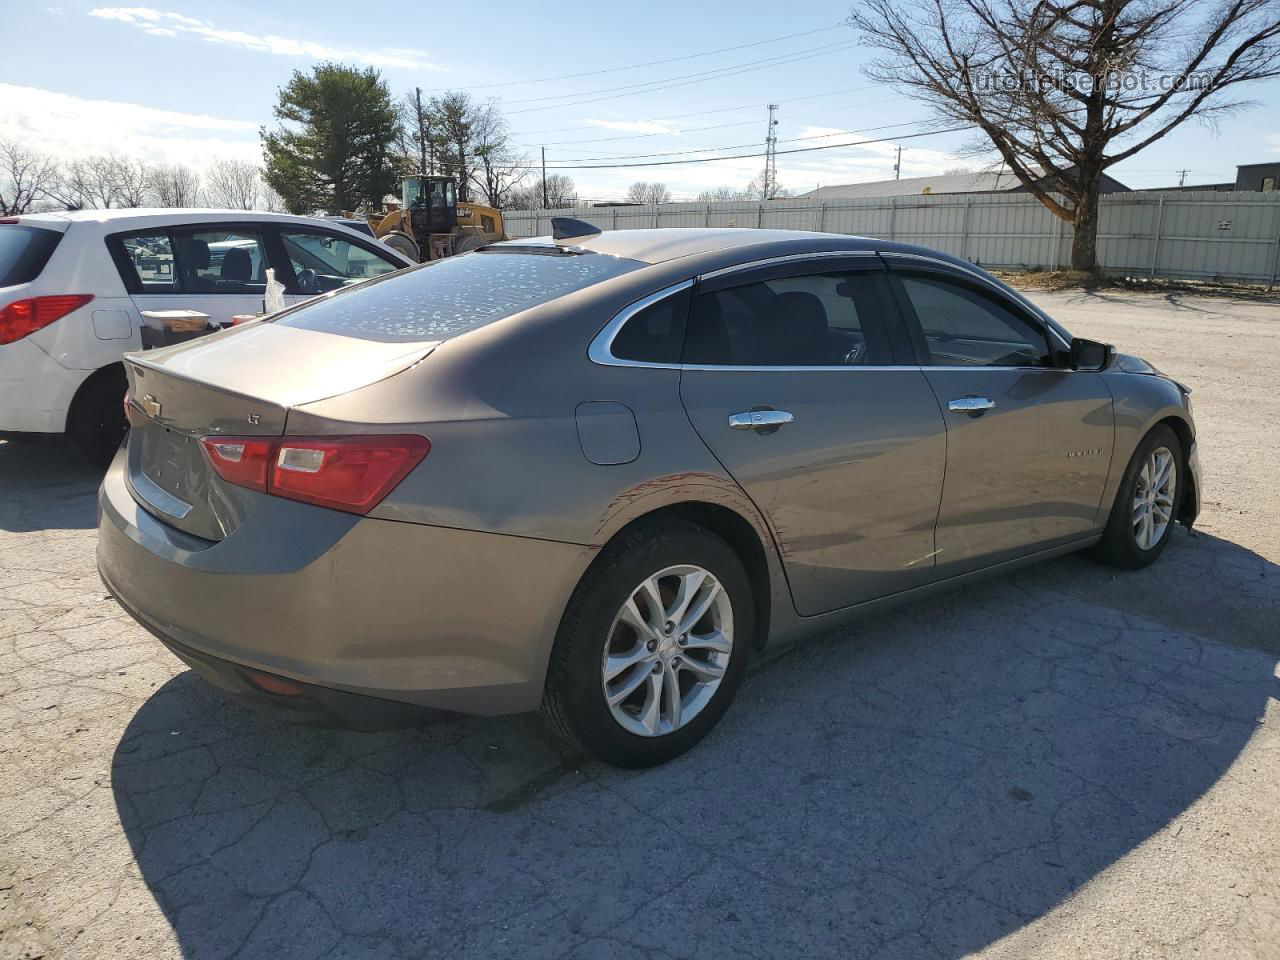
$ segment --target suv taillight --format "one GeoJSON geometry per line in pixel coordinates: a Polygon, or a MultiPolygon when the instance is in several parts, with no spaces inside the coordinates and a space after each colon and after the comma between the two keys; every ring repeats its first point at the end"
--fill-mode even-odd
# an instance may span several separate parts
{"type": "Polygon", "coordinates": [[[11,343],[21,339],[52,323],[94,299],[93,295],[86,294],[41,296],[15,301],[0,309],[0,345],[11,343]]]}
{"type": "Polygon", "coordinates": [[[358,435],[330,437],[289,437],[275,438],[208,436],[201,441],[216,472],[227,482],[283,497],[364,516],[384,499],[429,452],[431,443],[421,435],[358,435]]]}

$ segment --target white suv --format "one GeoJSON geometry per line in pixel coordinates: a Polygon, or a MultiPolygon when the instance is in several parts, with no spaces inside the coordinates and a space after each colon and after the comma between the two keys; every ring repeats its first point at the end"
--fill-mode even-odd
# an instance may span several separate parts
{"type": "Polygon", "coordinates": [[[228,325],[234,316],[259,313],[264,309],[265,269],[273,267],[290,303],[411,265],[412,261],[370,237],[329,220],[243,211],[122,209],[0,217],[0,438],[37,434],[67,434],[82,454],[95,463],[109,462],[126,428],[122,408],[125,384],[121,354],[142,348],[141,331],[149,314],[177,310],[206,315],[213,325],[228,325]]]}

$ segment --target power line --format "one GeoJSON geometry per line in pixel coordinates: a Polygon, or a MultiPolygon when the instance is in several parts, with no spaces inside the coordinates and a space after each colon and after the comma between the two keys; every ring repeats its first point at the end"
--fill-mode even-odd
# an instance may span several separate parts
{"type": "MultiPolygon", "coordinates": [[[[749,104],[658,117],[644,118],[637,121],[642,123],[681,119],[696,116],[703,116],[740,110],[756,109],[763,105],[762,100],[749,104]]],[[[529,131],[517,131],[510,135],[516,137],[538,137],[544,134],[552,133],[599,129],[591,124],[529,131]]],[[[860,91],[868,89],[867,84],[855,87],[845,88],[780,100],[779,103],[790,103],[860,91]]],[[[640,134],[639,136],[664,135],[666,134],[640,134]]],[[[572,143],[599,141],[566,141],[572,143]]],[[[609,139],[630,139],[629,136],[609,139]]],[[[759,121],[753,120],[749,123],[755,123],[759,121]]]]}
{"type": "Polygon", "coordinates": [[[634,96],[711,80],[724,78],[771,67],[785,65],[814,57],[841,51],[857,45],[858,40],[844,42],[787,55],[783,58],[772,58],[771,62],[758,63],[738,68],[726,68],[728,72],[721,72],[714,75],[698,75],[691,79],[683,79],[674,83],[656,82],[660,85],[647,85],[647,89],[616,93],[558,104],[550,104],[538,107],[528,107],[521,110],[506,111],[508,115],[512,115],[597,102],[634,96]]]}
{"type": "Polygon", "coordinates": [[[815,29],[753,42],[680,56],[591,71],[527,80],[509,81],[480,85],[469,85],[467,89],[488,89],[580,78],[684,61],[717,54],[771,44],[828,31],[842,25],[838,23],[815,29]]]}
{"type": "MultiPolygon", "coordinates": [[[[682,160],[650,161],[641,162],[604,164],[548,165],[547,170],[623,169],[628,168],[685,165],[741,159],[756,159],[765,157],[764,151],[720,157],[698,158],[682,160]]],[[[776,151],[776,156],[813,152],[843,148],[863,147],[879,143],[894,142],[928,136],[978,129],[977,125],[969,124],[958,126],[910,133],[892,137],[866,139],[850,143],[830,144],[817,146],[794,148],[776,151]]],[[[532,165],[519,168],[535,169],[532,165]]]]}
{"type": "MultiPolygon", "coordinates": [[[[692,148],[643,154],[615,154],[592,157],[575,158],[573,162],[582,163],[594,161],[638,159],[675,156],[698,153],[705,153],[722,150],[742,149],[759,145],[757,140],[756,142],[700,148],[692,148]]],[[[918,126],[919,120],[914,120],[897,123],[880,125],[855,130],[845,129],[802,137],[779,139],[777,143],[795,143],[841,136],[859,136],[866,133],[889,129],[918,126]]],[[[750,122],[755,124],[759,120],[750,122]]]]}

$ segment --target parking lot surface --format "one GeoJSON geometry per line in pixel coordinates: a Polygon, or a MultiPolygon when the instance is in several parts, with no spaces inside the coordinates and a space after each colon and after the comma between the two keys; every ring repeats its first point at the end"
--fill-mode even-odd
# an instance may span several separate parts
{"type": "Polygon", "coordinates": [[[1193,387],[1207,490],[1197,535],[1179,531],[1159,564],[1126,574],[1072,556],[863,621],[759,665],[724,722],[700,748],[660,770],[620,772],[563,752],[534,717],[460,720],[378,736],[297,729],[245,712],[199,681],[105,596],[94,566],[95,477],[59,447],[0,447],[0,957],[168,958],[863,957],[1280,957],[1280,427],[1280,303],[1109,292],[1032,295],[1076,332],[1142,355],[1193,387]]]}

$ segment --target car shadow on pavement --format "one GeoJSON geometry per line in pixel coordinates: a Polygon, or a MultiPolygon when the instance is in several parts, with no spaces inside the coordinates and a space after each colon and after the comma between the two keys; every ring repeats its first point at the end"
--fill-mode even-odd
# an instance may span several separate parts
{"type": "Polygon", "coordinates": [[[625,773],[561,752],[535,717],[453,720],[414,731],[365,735],[287,727],[231,704],[188,671],[163,686],[136,712],[114,755],[112,780],[118,812],[140,870],[188,957],[725,957],[958,958],[1021,929],[1164,828],[1217,783],[1245,749],[1275,688],[1275,656],[1217,633],[1242,611],[1280,607],[1280,568],[1233,543],[1180,533],[1157,570],[1125,575],[1071,557],[892,612],[810,641],[756,669],[720,728],[696,750],[661,769],[625,773]],[[1159,616],[1126,608],[1144,590],[1164,594],[1159,616]],[[1169,592],[1169,580],[1199,580],[1195,591],[1169,592]],[[1196,611],[1213,596],[1217,619],[1196,611]]]}
{"type": "Polygon", "coordinates": [[[36,441],[0,441],[0,531],[29,532],[48,529],[88,529],[96,526],[96,506],[94,494],[102,479],[102,470],[91,467],[65,441],[51,439],[36,441]]]}

